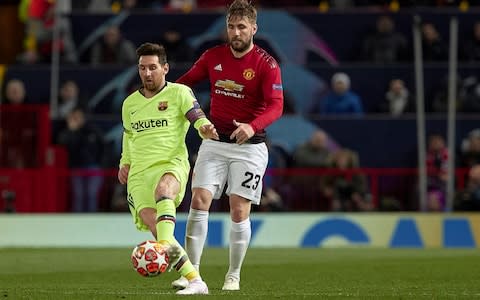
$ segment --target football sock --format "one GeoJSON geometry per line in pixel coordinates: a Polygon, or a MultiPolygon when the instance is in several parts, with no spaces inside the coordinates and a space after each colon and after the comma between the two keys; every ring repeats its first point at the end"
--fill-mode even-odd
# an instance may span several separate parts
{"type": "Polygon", "coordinates": [[[199,271],[200,262],[208,230],[208,220],[209,212],[190,208],[187,222],[185,242],[187,254],[195,268],[199,271]]]}
{"type": "Polygon", "coordinates": [[[195,279],[200,278],[200,274],[199,273],[192,264],[187,255],[185,251],[181,246],[175,238],[173,242],[174,243],[175,243],[180,247],[182,251],[182,255],[178,262],[174,265],[175,270],[177,271],[184,277],[188,280],[191,281],[195,279]]]}
{"type": "Polygon", "coordinates": [[[239,223],[232,222],[230,232],[230,250],[229,254],[230,264],[229,269],[227,275],[235,278],[239,280],[240,278],[240,272],[243,261],[247,251],[251,236],[251,227],[250,220],[249,218],[239,223]]]}
{"type": "Polygon", "coordinates": [[[174,202],[170,199],[166,199],[164,198],[157,202],[156,209],[157,207],[157,222],[156,226],[157,232],[157,239],[160,243],[165,244],[176,244],[181,250],[181,256],[174,266],[174,267],[179,273],[190,281],[200,277],[199,273],[194,267],[188,257],[185,251],[174,237],[174,232],[176,217],[176,210],[174,202]]]}
{"type": "Polygon", "coordinates": [[[175,205],[173,200],[164,198],[158,201],[156,205],[157,215],[157,222],[156,226],[157,234],[157,241],[161,242],[166,241],[170,243],[174,238],[174,231],[176,219],[176,210],[175,205]]]}

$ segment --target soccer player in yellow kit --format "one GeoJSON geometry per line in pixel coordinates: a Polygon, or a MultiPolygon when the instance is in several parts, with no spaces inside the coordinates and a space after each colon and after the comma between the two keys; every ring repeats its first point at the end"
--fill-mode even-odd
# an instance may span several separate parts
{"type": "Polygon", "coordinates": [[[219,139],[215,128],[205,116],[190,88],[182,84],[167,82],[165,78],[169,68],[164,47],[158,44],[144,43],[137,50],[139,73],[143,86],[125,99],[122,108],[122,120],[124,128],[122,153],[118,175],[119,182],[127,185],[128,204],[138,230],[151,231],[159,243],[165,245],[170,259],[170,267],[175,269],[190,281],[186,289],[177,292],[177,294],[209,294],[207,286],[191,263],[183,249],[175,239],[174,234],[176,211],[184,196],[190,168],[185,138],[191,123],[196,128],[203,139],[219,139]]]}

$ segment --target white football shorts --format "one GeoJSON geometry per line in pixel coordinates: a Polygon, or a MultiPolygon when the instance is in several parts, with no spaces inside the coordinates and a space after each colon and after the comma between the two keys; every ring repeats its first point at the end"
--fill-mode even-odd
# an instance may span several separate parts
{"type": "Polygon", "coordinates": [[[263,184],[262,183],[267,166],[268,160],[268,151],[265,143],[251,144],[248,143],[240,145],[233,143],[228,143],[211,140],[203,140],[199,150],[197,159],[194,167],[192,181],[192,188],[203,188],[209,190],[215,199],[219,199],[223,192],[226,183],[227,184],[226,195],[235,194],[252,201],[253,204],[259,204],[261,197],[263,184]]]}

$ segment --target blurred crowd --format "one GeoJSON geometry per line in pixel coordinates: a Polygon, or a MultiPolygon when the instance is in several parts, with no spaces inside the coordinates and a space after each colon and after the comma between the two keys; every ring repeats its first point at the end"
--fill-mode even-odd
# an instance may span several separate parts
{"type": "MultiPolygon", "coordinates": [[[[71,12],[108,13],[149,10],[190,12],[194,10],[225,9],[226,1],[204,0],[125,0],[121,1],[97,0],[56,1],[52,0],[5,1],[17,6],[24,38],[12,64],[30,66],[51,62],[54,54],[58,52],[61,64],[87,66],[94,69],[103,66],[134,65],[136,60],[135,43],[125,35],[120,25],[110,24],[104,28],[84,53],[79,53],[72,34],[72,26],[68,17],[71,12]]],[[[405,207],[398,199],[390,198],[380,199],[380,206],[374,207],[368,176],[355,171],[362,167],[362,158],[352,145],[342,145],[325,130],[318,128],[308,139],[289,151],[274,143],[270,143],[270,168],[324,169],[333,170],[322,176],[299,176],[288,180],[279,176],[266,176],[262,205],[259,209],[263,211],[282,211],[303,206],[291,202],[299,192],[317,196],[315,209],[329,211],[370,211],[379,209],[392,210],[407,210],[413,207],[405,207]]],[[[69,168],[87,171],[72,176],[72,211],[99,211],[98,199],[104,180],[96,171],[106,168],[115,168],[118,160],[118,148],[95,121],[95,113],[89,104],[90,91],[83,89],[81,83],[71,78],[62,78],[58,91],[58,112],[54,127],[52,142],[65,147],[69,155],[69,168]]],[[[326,81],[328,85],[307,105],[304,115],[318,120],[326,116],[359,117],[379,113],[395,118],[414,113],[416,109],[416,101],[411,78],[391,76],[381,94],[376,95],[376,106],[367,108],[364,101],[367,96],[360,94],[354,78],[346,71],[336,71],[326,81]]],[[[347,61],[380,66],[413,61],[412,44],[406,35],[398,30],[394,18],[388,13],[381,14],[372,22],[371,27],[347,61]]],[[[461,210],[480,210],[480,128],[469,132],[458,147],[456,167],[469,169],[464,186],[456,195],[455,208],[461,210]]],[[[367,7],[394,10],[400,7],[429,6],[468,7],[475,4],[471,1],[454,0],[396,1],[341,0],[319,1],[276,1],[260,0],[255,2],[260,8],[283,8],[287,7],[323,9],[367,7]]],[[[446,207],[446,166],[449,158],[444,134],[438,133],[428,135],[427,166],[429,171],[428,186],[428,211],[443,211],[446,207]]],[[[225,41],[223,36],[218,36],[197,48],[190,47],[182,33],[173,26],[162,30],[159,42],[166,46],[170,64],[191,64],[207,46],[225,41]]],[[[455,98],[457,112],[469,114],[480,113],[480,78],[476,76],[459,76],[455,98]]],[[[446,62],[448,58],[448,45],[445,37],[440,34],[436,24],[426,21],[421,24],[423,56],[425,62],[446,62]]],[[[3,83],[0,104],[10,106],[29,105],[34,94],[29,93],[22,78],[13,78],[3,83]]],[[[471,27],[469,35],[462,35],[458,54],[461,62],[468,63],[480,62],[480,20],[471,27]]],[[[2,167],[17,168],[27,167],[33,163],[18,156],[18,146],[32,140],[32,130],[14,134],[18,144],[8,148],[2,146],[0,153],[2,167]]],[[[426,113],[445,113],[448,107],[447,77],[442,74],[436,88],[429,92],[426,113]]],[[[126,210],[121,187],[113,185],[110,192],[112,200],[107,209],[126,210]]],[[[299,114],[290,90],[285,90],[285,114],[299,114]]],[[[7,141],[12,138],[12,133],[0,128],[0,139],[7,141]]],[[[256,41],[264,48],[272,47],[260,37],[256,41]]],[[[132,83],[128,88],[132,90],[138,86],[132,83]]]]}
{"type": "MultiPolygon", "coordinates": [[[[252,2],[258,7],[263,8],[296,8],[300,7],[329,8],[347,8],[370,7],[408,7],[417,6],[436,7],[469,5],[469,1],[461,0],[404,0],[400,1],[394,0],[257,0],[252,2]]],[[[217,0],[122,0],[78,0],[73,4],[73,8],[78,9],[84,9],[96,11],[103,11],[125,9],[140,9],[174,10],[189,11],[196,9],[223,9],[227,6],[227,1],[217,0]]]]}

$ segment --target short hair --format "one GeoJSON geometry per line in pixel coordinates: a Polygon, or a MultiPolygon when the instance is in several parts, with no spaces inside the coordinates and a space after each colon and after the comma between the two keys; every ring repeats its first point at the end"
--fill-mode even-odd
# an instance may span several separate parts
{"type": "Polygon", "coordinates": [[[228,8],[227,15],[227,20],[230,20],[231,17],[247,17],[252,24],[255,24],[257,19],[257,13],[256,9],[252,4],[250,1],[244,0],[234,0],[230,5],[228,8]]]}
{"type": "Polygon", "coordinates": [[[154,43],[150,43],[146,42],[148,43],[144,43],[138,47],[136,51],[137,57],[138,59],[142,56],[149,55],[156,55],[158,58],[160,64],[163,65],[167,62],[167,58],[166,51],[163,45],[158,44],[154,43]]]}
{"type": "Polygon", "coordinates": [[[345,84],[348,89],[350,86],[350,77],[345,73],[341,72],[337,72],[332,76],[331,83],[334,84],[337,82],[341,82],[345,84]]]}

